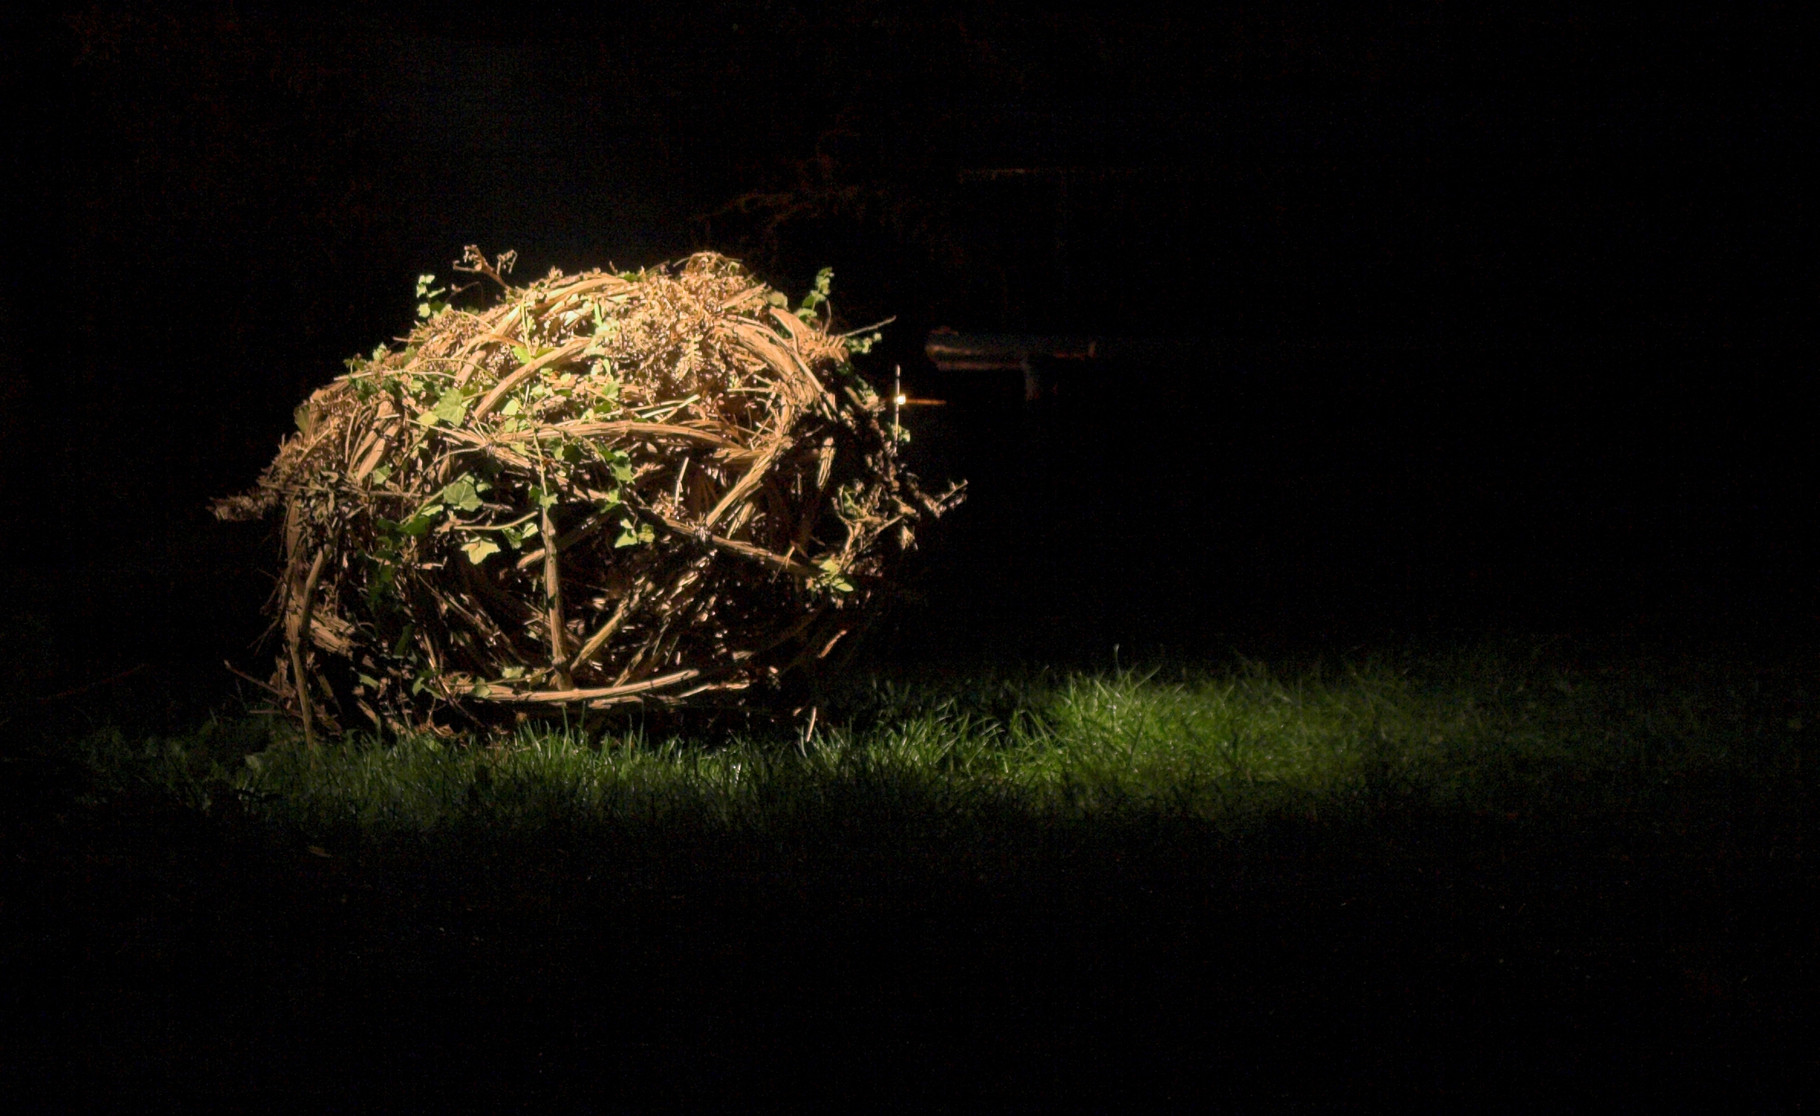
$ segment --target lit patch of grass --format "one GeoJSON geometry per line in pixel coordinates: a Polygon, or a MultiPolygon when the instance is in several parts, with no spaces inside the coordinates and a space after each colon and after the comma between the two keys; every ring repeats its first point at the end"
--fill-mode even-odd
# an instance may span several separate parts
{"type": "Polygon", "coordinates": [[[1274,817],[1360,819],[1413,810],[1492,818],[1638,814],[1691,798],[1784,802],[1802,784],[1803,725],[1782,713],[1807,699],[1791,675],[1764,689],[1761,672],[1643,663],[1568,668],[1527,657],[1482,653],[1445,660],[1385,661],[1280,673],[1249,662],[1233,668],[857,680],[828,701],[813,733],[783,728],[650,740],[634,729],[596,736],[533,730],[490,744],[353,736],[309,754],[280,727],[216,721],[183,738],[134,742],[112,733],[85,743],[97,795],[150,793],[189,810],[236,815],[294,831],[356,839],[485,832],[528,834],[601,828],[638,834],[711,833],[748,840],[810,832],[838,837],[865,831],[989,843],[996,827],[1179,823],[1230,833],[1274,817]]]}

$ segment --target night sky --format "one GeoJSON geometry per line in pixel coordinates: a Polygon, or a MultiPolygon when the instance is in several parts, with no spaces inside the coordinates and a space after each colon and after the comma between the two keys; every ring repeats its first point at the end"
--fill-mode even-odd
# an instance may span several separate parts
{"type": "Polygon", "coordinates": [[[1807,638],[1815,625],[1811,264],[1791,5],[1734,5],[1699,16],[1605,18],[1565,4],[1494,18],[1456,6],[1078,5],[1040,16],[979,4],[548,5],[467,15],[448,5],[146,4],[63,5],[6,20],[4,80],[11,124],[0,374],[0,558],[23,629],[83,648],[94,668],[160,653],[245,660],[276,555],[257,529],[213,524],[206,501],[250,485],[306,393],[409,324],[418,272],[446,273],[464,244],[519,251],[521,280],[557,267],[648,266],[712,246],[795,294],[832,265],[837,313],[848,326],[896,315],[870,370],[948,404],[912,416],[921,471],[970,479],[973,496],[928,549],[910,584],[925,606],[890,621],[900,645],[937,654],[960,639],[1014,656],[1242,643],[1508,630],[1807,638]],[[1016,373],[939,373],[922,352],[934,328],[1145,339],[1152,356],[1060,370],[1053,399],[1026,405],[1016,373]]]}

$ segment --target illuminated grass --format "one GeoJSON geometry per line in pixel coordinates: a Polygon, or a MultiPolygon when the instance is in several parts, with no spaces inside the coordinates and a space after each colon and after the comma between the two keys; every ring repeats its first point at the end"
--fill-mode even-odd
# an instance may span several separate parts
{"type": "Polygon", "coordinates": [[[1276,671],[1254,664],[1082,674],[860,679],[827,702],[812,733],[799,726],[654,739],[635,728],[599,735],[528,731],[493,746],[350,737],[311,756],[280,730],[250,722],[216,722],[187,737],[133,743],[116,733],[92,737],[85,746],[99,796],[149,793],[185,808],[346,839],[605,828],[753,836],[806,833],[919,835],[924,838],[990,841],[996,827],[1174,823],[1223,834],[1284,820],[1345,822],[1418,811],[1513,821],[1540,816],[1632,816],[1694,799],[1715,804],[1786,802],[1802,785],[1803,693],[1791,682],[1699,663],[1567,669],[1485,652],[1465,658],[1276,671]]]}
{"type": "Polygon", "coordinates": [[[1609,1107],[1674,1107],[1705,1081],[1724,1082],[1731,1108],[1794,1094],[1815,992],[1812,659],[1576,659],[1526,650],[1338,664],[1187,666],[1096,673],[935,671],[854,676],[807,725],[527,734],[496,744],[350,738],[311,754],[273,721],[228,717],[176,738],[91,735],[71,776],[0,816],[16,835],[9,949],[19,973],[66,973],[82,1007],[80,1076],[134,1104],[168,1078],[289,1099],[336,1075],[358,1095],[522,1108],[524,1080],[653,1108],[725,1093],[849,1099],[970,1098],[989,1073],[1004,1107],[1111,1108],[1144,1091],[1342,1105],[1405,1094],[1442,1109],[1476,1097],[1609,1096],[1609,1107]],[[223,1079],[221,1049],[245,1050],[246,1078],[223,1079]]]}

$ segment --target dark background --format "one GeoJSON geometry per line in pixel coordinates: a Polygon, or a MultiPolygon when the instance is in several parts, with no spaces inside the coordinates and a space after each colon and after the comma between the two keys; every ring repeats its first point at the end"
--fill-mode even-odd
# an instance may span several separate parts
{"type": "Polygon", "coordinates": [[[0,1090],[30,1105],[41,1082],[132,1112],[239,1095],[267,1107],[532,1108],[569,1088],[592,1104],[859,1097],[907,1108],[993,1080],[1012,1104],[1111,1109],[1145,1092],[1371,1106],[1375,1098],[1603,1098],[1620,1112],[1725,1089],[1728,1111],[1812,1093],[1813,920],[1811,662],[1817,623],[1812,354],[1811,115],[1794,79],[1807,36],[1787,4],[1732,4],[1694,15],[1601,15],[1576,2],[1489,16],[1455,4],[1078,5],[1030,16],[979,3],[403,5],[123,2],[0,14],[0,197],[0,1090]],[[276,546],[260,528],[213,522],[207,501],[251,485],[306,393],[411,323],[417,274],[445,273],[465,243],[520,251],[519,276],[725,250],[795,295],[827,264],[846,324],[898,316],[870,367],[948,405],[911,413],[919,468],[971,481],[971,499],[934,535],[872,647],[913,661],[1100,663],[1154,656],[1320,654],[1516,634],[1571,658],[1591,638],[1669,644],[1698,686],[1626,666],[1581,690],[1661,702],[1660,724],[1615,723],[1556,777],[1515,751],[1511,812],[1406,801],[1393,771],[1316,817],[1261,816],[1232,843],[1161,811],[1070,826],[984,813],[981,846],[925,855],[948,821],[919,796],[754,843],[743,833],[551,828],[383,841],[269,830],[224,799],[200,811],[97,782],[78,762],[83,729],[159,721],[237,763],[244,717],[196,728],[233,685],[224,657],[252,673],[276,546]],[[1054,397],[1026,405],[1017,372],[940,375],[921,354],[930,329],[1146,338],[1152,357],[1057,369],[1054,397]],[[1681,725],[1707,722],[1736,768],[1678,767],[1681,725]],[[1768,645],[1775,672],[1729,666],[1713,641],[1768,645]]]}
{"type": "Polygon", "coordinates": [[[1493,17],[1451,6],[1081,5],[1034,16],[980,4],[550,5],[466,13],[447,5],[286,6],[152,3],[69,4],[7,18],[4,71],[10,123],[0,353],[0,547],[11,649],[46,647],[35,685],[52,689],[152,660],[222,683],[224,655],[248,665],[274,553],[257,528],[213,524],[205,503],[251,484],[307,392],[410,323],[416,274],[445,274],[465,243],[519,251],[524,280],[549,267],[645,266],[714,246],[795,294],[831,264],[837,312],[849,326],[896,314],[871,370],[949,404],[912,415],[921,470],[971,480],[973,496],[931,546],[881,644],[917,654],[1082,655],[1509,630],[1808,639],[1820,609],[1813,569],[1811,272],[1791,7],[1758,3],[1670,17],[1597,16],[1570,4],[1493,17]],[[1052,401],[1026,406],[1016,373],[938,374],[921,353],[929,329],[943,327],[1183,340],[1165,357],[1067,370],[1052,401]]]}

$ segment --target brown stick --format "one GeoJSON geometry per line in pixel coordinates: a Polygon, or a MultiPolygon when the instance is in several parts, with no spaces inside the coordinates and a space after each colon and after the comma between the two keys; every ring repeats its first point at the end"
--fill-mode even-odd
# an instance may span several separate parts
{"type": "Polygon", "coordinates": [[[728,490],[704,518],[701,524],[704,530],[711,529],[729,509],[744,499],[764,480],[773,461],[790,446],[789,438],[785,437],[773,442],[757,459],[739,481],[728,490]]]}
{"type": "Polygon", "coordinates": [[[603,514],[596,513],[587,517],[580,523],[554,540],[546,539],[546,546],[528,551],[516,560],[515,566],[519,569],[527,569],[545,560],[548,550],[552,547],[558,550],[568,549],[576,543],[597,531],[608,522],[609,517],[603,514]]]}
{"type": "Polygon", "coordinates": [[[638,601],[640,594],[636,587],[622,599],[609,619],[583,643],[568,662],[568,670],[572,672],[588,662],[620,627],[638,601]]]}
{"type": "Polygon", "coordinates": [[[746,446],[717,434],[697,428],[671,424],[625,420],[610,420],[595,422],[570,421],[548,425],[536,430],[494,436],[494,440],[503,443],[571,437],[599,437],[623,434],[674,438],[699,442],[725,451],[735,456],[751,456],[751,451],[746,446]]]}
{"type": "Polygon", "coordinates": [[[544,579],[552,665],[559,688],[566,691],[573,688],[565,648],[566,638],[556,544],[552,518],[547,507],[540,511],[542,533],[547,541],[544,557],[544,579]]]}
{"type": "Polygon", "coordinates": [[[234,667],[231,662],[224,661],[224,666],[229,672],[246,681],[250,682],[271,694],[282,702],[284,696],[282,692],[270,684],[253,677],[234,667]]]}
{"type": "Polygon", "coordinates": [[[586,348],[591,338],[581,336],[521,366],[503,378],[475,407],[471,414],[472,420],[477,420],[492,411],[512,389],[543,368],[578,354],[586,348]]]}
{"type": "Polygon", "coordinates": [[[517,692],[490,685],[486,700],[533,704],[551,704],[608,699],[651,691],[691,680],[703,673],[699,669],[692,668],[636,682],[601,688],[580,689],[568,688],[562,690],[537,692],[517,692]]]}
{"type": "Polygon", "coordinates": [[[675,532],[697,538],[719,549],[746,557],[783,572],[810,579],[820,576],[824,572],[816,568],[764,549],[752,544],[709,533],[705,534],[694,526],[668,517],[658,516],[661,522],[675,532]]]}
{"type": "Polygon", "coordinates": [[[299,709],[307,748],[313,752],[317,748],[310,697],[308,693],[308,680],[304,670],[303,641],[307,638],[312,620],[313,598],[329,554],[330,549],[326,546],[317,552],[303,586],[295,629],[289,633],[290,656],[299,709]]]}
{"type": "Polygon", "coordinates": [[[119,681],[145,670],[149,664],[139,663],[127,669],[104,678],[55,693],[39,697],[35,700],[41,704],[80,695],[103,686],[119,681]]]}

